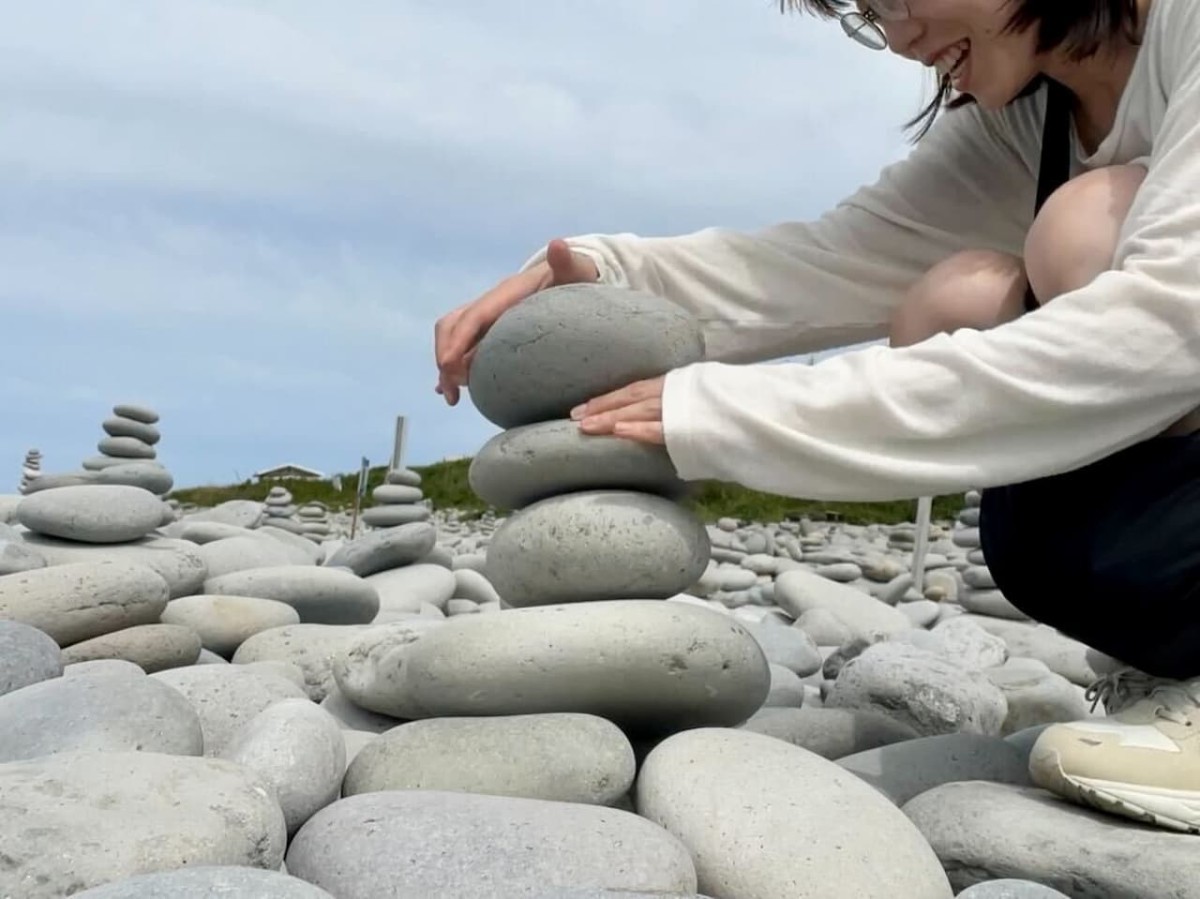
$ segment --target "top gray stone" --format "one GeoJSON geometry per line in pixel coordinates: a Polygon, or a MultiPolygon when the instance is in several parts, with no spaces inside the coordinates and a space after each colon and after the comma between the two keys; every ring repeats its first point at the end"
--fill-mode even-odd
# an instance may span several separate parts
{"type": "Polygon", "coordinates": [[[704,358],[704,341],[699,323],[680,307],[646,292],[593,284],[559,286],[538,293],[504,314],[480,342],[469,375],[469,394],[479,413],[501,428],[567,418],[573,406],[638,380],[655,377],[704,358]]]}
{"type": "Polygon", "coordinates": [[[105,420],[102,424],[102,428],[109,436],[134,438],[148,445],[153,445],[159,442],[161,435],[156,426],[133,419],[121,416],[117,416],[105,420]]]}
{"type": "Polygon", "coordinates": [[[147,407],[134,404],[119,404],[114,406],[112,411],[115,416],[127,418],[147,424],[154,424],[158,422],[159,418],[158,413],[147,407]]]}

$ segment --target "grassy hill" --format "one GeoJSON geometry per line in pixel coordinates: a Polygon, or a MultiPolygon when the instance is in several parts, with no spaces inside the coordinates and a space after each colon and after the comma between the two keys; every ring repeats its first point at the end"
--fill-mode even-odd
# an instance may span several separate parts
{"type": "MultiPolygon", "coordinates": [[[[858,524],[881,523],[892,524],[916,520],[916,500],[879,503],[835,503],[806,501],[748,490],[737,485],[715,482],[700,482],[687,502],[705,521],[726,517],[766,522],[805,517],[823,519],[832,515],[845,522],[858,524]]],[[[238,485],[200,487],[177,490],[170,495],[181,502],[208,507],[233,499],[263,500],[272,485],[280,484],[291,492],[297,504],[318,500],[335,509],[350,509],[353,505],[358,473],[342,474],[342,491],[335,491],[329,481],[292,480],[254,484],[247,481],[238,485]]],[[[423,477],[422,489],[436,508],[483,512],[489,508],[470,489],[467,476],[470,459],[459,459],[426,466],[411,466],[423,477]]],[[[935,498],[933,513],[934,520],[952,519],[963,506],[962,495],[935,498]]],[[[384,481],[385,468],[370,469],[368,482],[371,489],[384,481]]],[[[364,506],[372,505],[368,495],[364,506]]]]}

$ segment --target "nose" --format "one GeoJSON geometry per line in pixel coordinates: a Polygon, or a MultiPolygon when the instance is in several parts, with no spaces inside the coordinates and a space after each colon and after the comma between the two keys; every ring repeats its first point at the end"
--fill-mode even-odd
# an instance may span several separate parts
{"type": "Polygon", "coordinates": [[[909,18],[904,20],[885,22],[880,23],[887,38],[889,48],[896,54],[909,59],[919,59],[914,49],[923,31],[923,27],[916,18],[909,18]]]}

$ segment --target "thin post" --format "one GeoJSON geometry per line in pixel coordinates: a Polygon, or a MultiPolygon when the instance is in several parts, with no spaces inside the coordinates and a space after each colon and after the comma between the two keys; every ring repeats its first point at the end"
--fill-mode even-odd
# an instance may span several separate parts
{"type": "Polygon", "coordinates": [[[407,434],[407,422],[405,416],[397,416],[396,423],[393,452],[389,470],[399,470],[402,466],[407,434]]]}
{"type": "Polygon", "coordinates": [[[360,514],[361,504],[366,492],[369,466],[369,462],[366,457],[362,457],[357,487],[355,493],[355,498],[350,536],[351,541],[355,537],[358,519],[360,514]]]}
{"type": "Polygon", "coordinates": [[[913,555],[913,566],[912,571],[914,588],[920,593],[924,593],[925,563],[928,550],[930,523],[933,497],[922,497],[918,499],[915,541],[913,555]]]}

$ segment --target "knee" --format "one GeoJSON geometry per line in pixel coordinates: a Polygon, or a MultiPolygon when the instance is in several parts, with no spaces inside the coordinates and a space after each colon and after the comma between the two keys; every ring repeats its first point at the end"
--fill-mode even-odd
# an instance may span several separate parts
{"type": "Polygon", "coordinates": [[[1039,300],[1044,303],[1063,293],[1083,287],[1111,267],[1124,221],[1147,172],[1141,165],[1109,166],[1089,172],[1070,181],[1049,197],[1028,232],[1024,250],[1024,263],[1029,282],[1039,300]]]}
{"type": "Polygon", "coordinates": [[[984,330],[1019,316],[1025,281],[1021,260],[1009,254],[983,250],[959,252],[931,268],[910,288],[902,302],[892,314],[889,332],[892,346],[906,346],[918,343],[936,334],[966,328],[984,330]]]}

